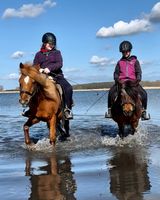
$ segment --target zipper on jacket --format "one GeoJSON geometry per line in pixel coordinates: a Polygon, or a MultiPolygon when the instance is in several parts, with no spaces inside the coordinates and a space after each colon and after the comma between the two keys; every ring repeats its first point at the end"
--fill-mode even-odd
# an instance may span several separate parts
{"type": "Polygon", "coordinates": [[[126,61],[126,76],[128,79],[128,61],[126,61]]]}

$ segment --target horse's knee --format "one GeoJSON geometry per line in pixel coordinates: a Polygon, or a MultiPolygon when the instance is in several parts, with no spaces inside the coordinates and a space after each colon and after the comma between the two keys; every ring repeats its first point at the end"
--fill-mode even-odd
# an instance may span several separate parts
{"type": "Polygon", "coordinates": [[[28,131],[29,130],[29,126],[25,125],[24,124],[23,129],[24,131],[28,131]]]}

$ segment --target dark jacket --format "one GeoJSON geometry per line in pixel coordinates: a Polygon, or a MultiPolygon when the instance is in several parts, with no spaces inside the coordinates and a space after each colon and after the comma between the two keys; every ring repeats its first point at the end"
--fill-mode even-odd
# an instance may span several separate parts
{"type": "Polygon", "coordinates": [[[44,68],[48,68],[50,71],[56,75],[63,75],[62,69],[61,69],[63,65],[63,60],[61,54],[62,53],[58,50],[54,50],[56,49],[52,50],[48,52],[44,52],[40,51],[36,53],[33,63],[34,63],[34,65],[40,64],[40,67],[44,69],[44,68]]]}
{"type": "MultiPolygon", "coordinates": [[[[122,57],[118,62],[115,68],[114,75],[114,79],[116,83],[117,81],[118,83],[121,72],[120,61],[122,61],[126,62],[126,66],[127,66],[127,62],[132,62],[130,61],[135,60],[134,65],[134,69],[136,80],[136,81],[140,82],[142,77],[142,73],[139,61],[138,61],[136,56],[131,56],[128,58],[122,57]]],[[[126,77],[126,79],[128,78],[130,77],[126,77]]]]}

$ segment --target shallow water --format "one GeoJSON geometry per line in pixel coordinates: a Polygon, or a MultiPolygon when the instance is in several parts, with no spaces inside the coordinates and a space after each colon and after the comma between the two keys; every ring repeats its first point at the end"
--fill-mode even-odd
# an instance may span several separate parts
{"type": "Polygon", "coordinates": [[[18,94],[0,94],[0,199],[7,200],[59,200],[63,199],[70,200],[74,199],[81,200],[143,200],[160,200],[160,176],[159,172],[160,168],[160,128],[159,124],[160,120],[160,108],[156,105],[160,97],[160,90],[148,90],[149,101],[148,102],[148,109],[152,118],[148,121],[140,121],[137,133],[133,136],[129,136],[122,141],[117,135],[117,125],[111,120],[104,119],[104,114],[106,110],[106,99],[107,92],[102,91],[98,92],[94,91],[90,92],[74,92],[75,107],[73,108],[74,114],[74,120],[71,121],[71,136],[67,142],[57,142],[56,148],[49,146],[48,131],[44,122],[40,123],[30,128],[31,136],[39,139],[38,143],[29,148],[24,144],[23,129],[23,125],[26,119],[20,115],[22,109],[18,102],[18,94]]]}

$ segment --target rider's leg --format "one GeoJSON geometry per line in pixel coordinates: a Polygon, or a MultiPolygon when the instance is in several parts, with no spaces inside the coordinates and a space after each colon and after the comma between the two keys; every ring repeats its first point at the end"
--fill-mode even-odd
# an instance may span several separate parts
{"type": "Polygon", "coordinates": [[[117,95],[117,86],[115,83],[110,89],[108,93],[108,114],[106,111],[105,116],[105,118],[111,118],[112,117],[111,112],[111,107],[117,95]]]}
{"type": "Polygon", "coordinates": [[[143,111],[142,109],[142,114],[141,118],[142,120],[146,120],[150,119],[150,118],[147,113],[147,92],[141,87],[143,86],[139,86],[139,90],[142,100],[142,107],[143,111]]]}
{"type": "Polygon", "coordinates": [[[72,98],[73,94],[73,90],[72,87],[68,81],[62,77],[57,79],[57,83],[58,83],[62,86],[64,97],[65,105],[64,112],[65,118],[69,120],[69,119],[73,119],[73,115],[71,110],[72,108],[73,102],[72,98]]]}
{"type": "Polygon", "coordinates": [[[112,117],[111,114],[111,88],[108,93],[108,112],[105,113],[105,118],[111,118],[112,117]]]}

